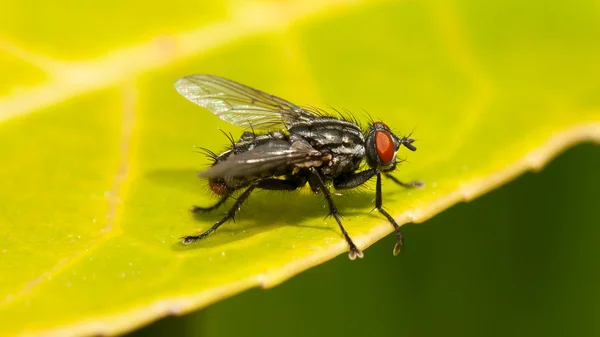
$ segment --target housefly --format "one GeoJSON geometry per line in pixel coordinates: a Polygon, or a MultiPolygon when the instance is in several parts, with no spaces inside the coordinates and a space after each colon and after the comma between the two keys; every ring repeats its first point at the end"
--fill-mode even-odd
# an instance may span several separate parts
{"type": "Polygon", "coordinates": [[[218,76],[201,74],[182,77],[175,82],[175,87],[179,93],[192,102],[205,108],[223,120],[246,130],[238,141],[231,138],[231,146],[224,152],[217,154],[207,149],[203,149],[214,161],[211,167],[199,173],[200,177],[207,178],[210,189],[221,198],[215,204],[208,207],[193,206],[191,212],[208,212],[216,209],[231,197],[238,196],[225,215],[204,233],[182,237],[181,242],[186,245],[204,238],[235,216],[243,203],[255,189],[292,191],[299,189],[308,183],[313,193],[322,193],[328,203],[329,213],[336,221],[349,246],[349,259],[362,258],[364,254],[353,242],[342,223],[340,214],[333,200],[329,186],[339,190],[356,188],[376,176],[375,208],[396,228],[397,240],[393,253],[398,254],[403,244],[402,234],[399,225],[382,207],[382,174],[403,187],[416,187],[422,184],[418,181],[404,183],[391,175],[398,163],[397,153],[402,145],[412,151],[416,150],[413,138],[396,136],[385,123],[372,121],[363,131],[355,119],[349,115],[339,114],[335,116],[318,109],[300,107],[283,99],[218,76]],[[368,165],[360,171],[363,161],[368,165]]]}

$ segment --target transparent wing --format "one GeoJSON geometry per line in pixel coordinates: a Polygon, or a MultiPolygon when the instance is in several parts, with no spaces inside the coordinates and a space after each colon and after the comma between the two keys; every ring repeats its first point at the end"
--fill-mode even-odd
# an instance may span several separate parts
{"type": "Polygon", "coordinates": [[[319,165],[326,159],[321,152],[317,151],[308,144],[303,142],[295,142],[293,145],[286,141],[280,140],[272,140],[265,144],[258,146],[251,150],[239,154],[233,155],[224,161],[218,163],[203,171],[198,174],[200,177],[211,178],[237,178],[254,176],[266,173],[278,167],[290,165],[305,166],[319,165]]]}
{"type": "Polygon", "coordinates": [[[287,123],[300,120],[309,120],[315,117],[313,113],[280,98],[221,77],[203,74],[186,76],[175,81],[175,89],[187,99],[209,110],[223,120],[241,127],[266,130],[271,129],[283,129],[287,123]]]}

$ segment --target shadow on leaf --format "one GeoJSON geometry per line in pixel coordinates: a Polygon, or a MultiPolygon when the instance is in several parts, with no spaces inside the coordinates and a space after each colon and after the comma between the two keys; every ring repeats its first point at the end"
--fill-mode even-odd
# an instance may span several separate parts
{"type": "MultiPolygon", "coordinates": [[[[329,213],[324,197],[319,194],[313,194],[308,185],[297,191],[275,191],[255,190],[238,212],[234,221],[230,220],[222,225],[213,233],[201,241],[185,246],[176,241],[172,246],[173,250],[182,251],[197,249],[217,247],[233,242],[246,239],[258,234],[269,231],[276,231],[281,227],[287,226],[333,232],[343,238],[337,224],[334,219],[330,217],[324,222],[329,213]]],[[[342,213],[342,222],[352,236],[352,220],[349,216],[360,215],[366,215],[386,221],[378,212],[370,212],[374,206],[375,190],[368,186],[350,190],[345,190],[342,195],[333,190],[335,204],[342,213]]],[[[146,177],[159,184],[203,195],[211,194],[206,183],[196,177],[196,171],[188,169],[162,169],[149,172],[146,177]]],[[[235,199],[231,198],[217,209],[210,212],[189,214],[201,223],[196,232],[181,233],[181,235],[191,235],[205,231],[214,223],[224,216],[227,210],[233,205],[235,199]]],[[[207,203],[199,206],[209,206],[216,202],[216,198],[207,203]]],[[[392,196],[386,196],[387,202],[393,202],[392,196]]]]}

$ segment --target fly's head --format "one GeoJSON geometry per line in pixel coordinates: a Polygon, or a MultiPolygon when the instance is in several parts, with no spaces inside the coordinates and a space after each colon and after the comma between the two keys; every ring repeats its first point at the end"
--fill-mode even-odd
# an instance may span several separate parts
{"type": "Polygon", "coordinates": [[[365,151],[367,163],[370,167],[377,168],[384,172],[394,170],[396,166],[397,162],[396,156],[398,151],[402,145],[412,151],[416,151],[416,147],[413,145],[414,139],[407,137],[399,137],[393,133],[387,125],[381,122],[374,122],[367,131],[365,142],[365,151]]]}

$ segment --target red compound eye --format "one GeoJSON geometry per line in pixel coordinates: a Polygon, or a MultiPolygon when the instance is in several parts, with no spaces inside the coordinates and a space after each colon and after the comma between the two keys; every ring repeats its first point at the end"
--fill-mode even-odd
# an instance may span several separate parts
{"type": "Polygon", "coordinates": [[[392,162],[394,157],[395,149],[393,140],[391,136],[388,132],[382,131],[376,131],[376,148],[381,164],[386,165],[392,162]]]}

